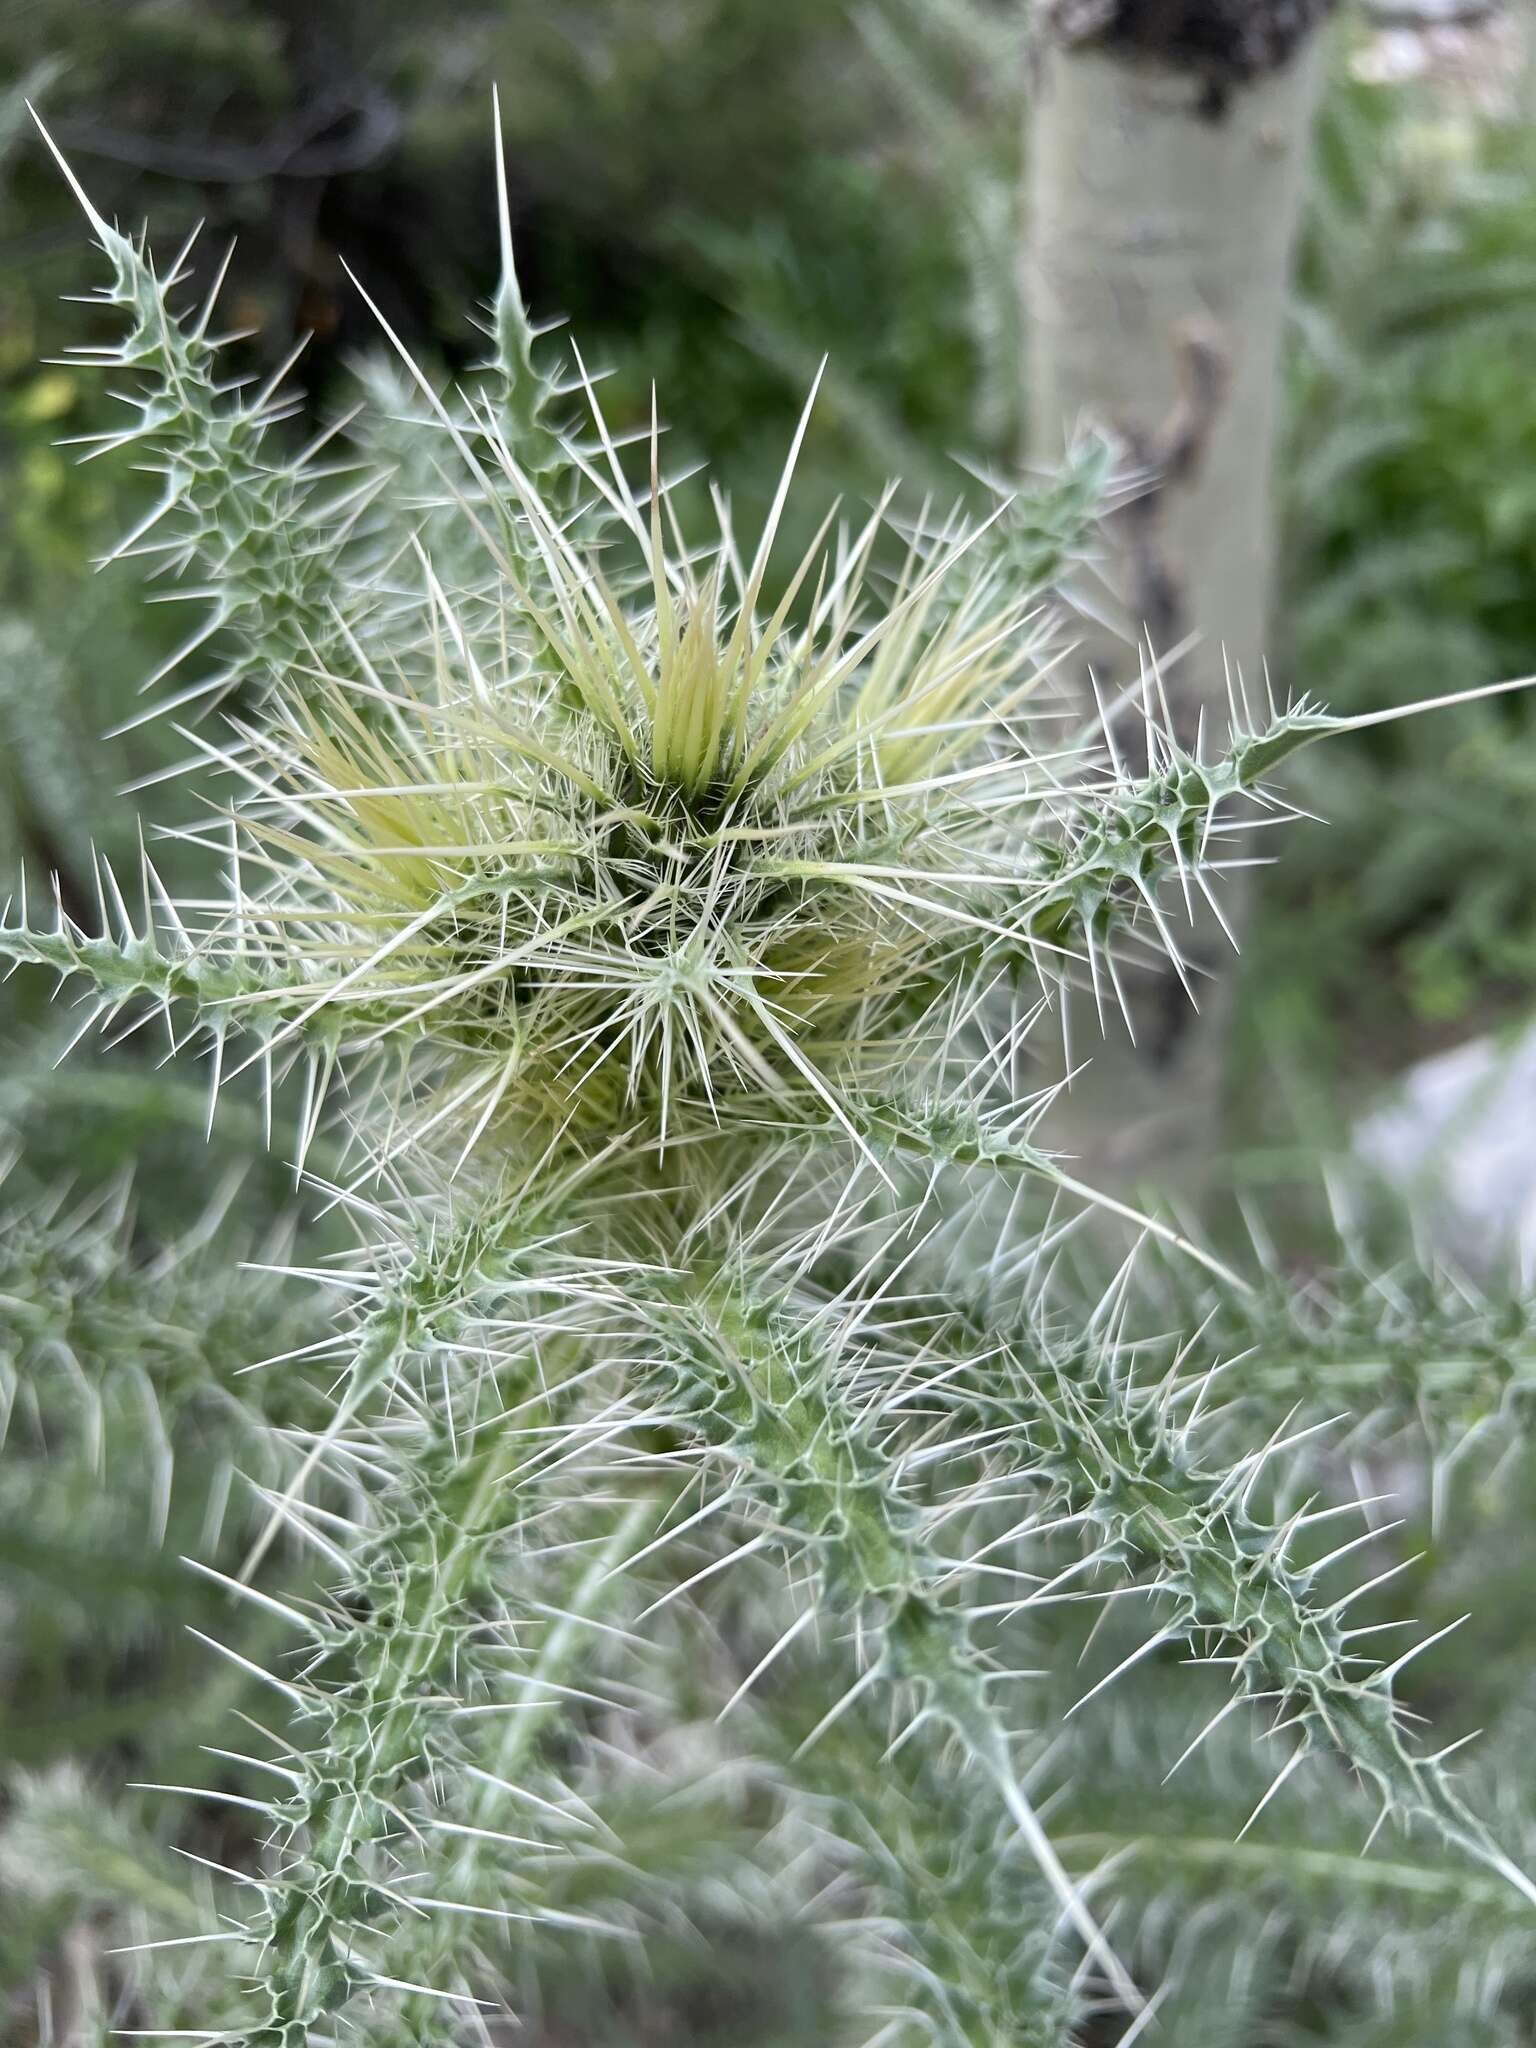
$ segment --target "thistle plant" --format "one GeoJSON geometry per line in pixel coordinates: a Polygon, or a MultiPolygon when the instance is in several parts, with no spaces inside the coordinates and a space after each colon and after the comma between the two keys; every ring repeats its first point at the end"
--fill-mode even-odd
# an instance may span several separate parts
{"type": "Polygon", "coordinates": [[[1055,685],[1066,625],[1055,591],[1090,458],[1062,488],[1047,546],[1027,518],[831,511],[797,564],[775,560],[809,405],[760,534],[743,539],[719,494],[707,530],[662,468],[654,413],[638,465],[606,423],[586,377],[547,373],[516,288],[504,178],[490,368],[444,394],[408,358],[347,479],[275,448],[272,392],[232,395],[215,372],[211,303],[183,318],[176,281],[81,199],[113,272],[103,301],[129,329],[92,353],[136,379],[141,432],[166,476],[167,561],[208,589],[218,668],[184,693],[225,703],[187,736],[223,810],[183,836],[224,865],[208,893],[173,899],[147,853],[130,887],[103,870],[99,925],[18,899],[0,926],[0,953],[72,987],[89,1028],[159,1021],[219,1092],[258,1070],[269,1107],[296,1097],[295,1165],[355,1229],[356,1251],[308,1270],[331,1312],[251,1375],[258,1515],[244,1554],[195,1564],[228,1607],[223,1656],[251,1703],[255,1737],[215,1749],[235,1840],[206,1936],[213,1963],[132,1980],[148,2026],[276,2048],[334,2039],[468,2038],[503,2015],[536,2019],[561,1971],[615,1982],[708,1905],[771,1923],[814,1911],[849,1954],[837,2025],[851,2039],[1066,2045],[1096,2009],[1132,2038],[1156,2019],[1154,1966],[1115,1937],[1115,1874],[1068,1857],[1037,1791],[1058,1769],[1047,1721],[1060,1617],[1137,1600],[1152,1625],[1076,1705],[1107,1699],[1112,1679],[1186,1653],[1229,1688],[1207,1726],[1257,1708],[1285,1750],[1261,1807],[1304,1768],[1360,1785],[1369,1820],[1531,1913],[1536,1885],[1393,1696],[1406,1654],[1377,1657],[1353,1617],[1357,1501],[1289,1506],[1280,1479],[1305,1464],[1311,1422],[1239,1436],[1209,1307],[1151,1371],[1123,1278],[1077,1315],[1053,1278],[1053,1248],[1087,1209],[1132,1225],[1240,1322],[1256,1288],[1179,1224],[1088,1188],[1045,1146],[1026,1059],[1031,1031],[1123,1000],[1121,963],[1151,948],[1179,958],[1179,930],[1284,803],[1272,780],[1293,753],[1350,722],[1233,696],[1230,731],[1178,742],[1148,673],[1144,759],[1133,768],[1055,685]],[[970,1270],[945,1266],[958,1224],[970,1270]]]}

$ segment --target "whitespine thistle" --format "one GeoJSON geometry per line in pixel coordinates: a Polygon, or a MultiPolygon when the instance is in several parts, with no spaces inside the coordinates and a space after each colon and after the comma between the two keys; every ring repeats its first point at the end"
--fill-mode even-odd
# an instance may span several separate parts
{"type": "Polygon", "coordinates": [[[716,1892],[790,1899],[831,1828],[839,1879],[882,1916],[844,2016],[850,2038],[1065,2046],[1096,2002],[1136,2034],[1156,2006],[1113,1938],[1113,1878],[1064,1857],[1030,1787],[1043,1751],[1023,1658],[1053,1608],[1138,1594],[1156,1619],[1124,1664],[1183,1651],[1230,1674],[1230,1700],[1271,1710],[1291,1746],[1265,1801],[1309,1758],[1342,1760],[1380,1810],[1536,1912],[1536,1888],[1395,1707],[1396,1658],[1364,1657],[1309,1527],[1340,1509],[1279,1513],[1269,1482],[1307,1432],[1205,1456],[1202,1391],[1221,1359],[1197,1322],[1158,1377],[1139,1380],[1112,1306],[1064,1336],[1040,1259],[1001,1239],[991,1268],[1022,1296],[1000,1317],[971,1313],[928,1256],[941,1221],[990,1182],[1065,1211],[1092,1201],[1151,1233],[1243,1322],[1252,1287],[1172,1224],[1088,1189],[1038,1141],[1042,1099],[1019,1086],[1029,1031],[1071,1002],[1123,1002],[1120,963],[1147,947],[1169,952],[1256,822],[1286,814],[1271,779],[1293,752],[1349,722],[1234,697],[1230,732],[1179,745],[1147,680],[1145,766],[1127,768],[1102,730],[1075,731],[1052,687],[1064,629],[1052,579],[1088,540],[1082,490],[1100,455],[1028,512],[896,524],[890,495],[780,567],[777,544],[808,408],[760,536],[742,541],[722,500],[703,540],[661,475],[655,419],[638,490],[586,382],[551,377],[515,286],[504,173],[499,180],[503,265],[486,368],[445,396],[411,363],[370,380],[392,405],[341,475],[277,449],[277,383],[249,398],[217,376],[211,302],[184,318],[145,250],[102,219],[67,171],[112,269],[102,302],[128,329],[85,354],[124,375],[164,496],[122,552],[153,553],[209,606],[193,642],[214,664],[172,700],[223,707],[190,735],[226,811],[187,836],[225,864],[213,894],[173,901],[147,855],[132,894],[103,870],[99,929],[16,902],[0,923],[0,959],[53,971],[96,1023],[158,1015],[219,1090],[251,1066],[299,1095],[299,1166],[321,1134],[361,1248],[324,1276],[347,1309],[251,1384],[323,1378],[324,1412],[263,1441],[262,1526],[245,1554],[202,1569],[290,1645],[263,1664],[224,1647],[271,1717],[227,1792],[252,1842],[205,1937],[216,1960],[169,1986],[157,2026],[269,2048],[335,2040],[480,2039],[488,2017],[536,2010],[542,1957],[623,1953],[687,1914],[700,1869],[627,1862],[624,1770],[664,1743],[673,1696],[719,1681],[710,1771],[745,1771],[756,1849],[706,1873],[716,1892]],[[755,1761],[740,1747],[789,1670],[822,1692],[793,1754],[755,1761]],[[852,1760],[829,1790],[823,1745],[852,1760]]]}

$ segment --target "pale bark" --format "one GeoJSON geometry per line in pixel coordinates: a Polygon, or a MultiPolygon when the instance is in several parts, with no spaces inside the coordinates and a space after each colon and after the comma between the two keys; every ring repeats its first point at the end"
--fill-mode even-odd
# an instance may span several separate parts
{"type": "MultiPolygon", "coordinates": [[[[1029,118],[1028,211],[1022,282],[1029,345],[1026,371],[1031,459],[1053,460],[1076,425],[1089,418],[1117,435],[1132,463],[1154,473],[1153,490],[1112,526],[1109,571],[1119,609],[1118,632],[1090,629],[1083,652],[1108,696],[1137,677],[1139,640],[1163,656],[1190,633],[1200,638],[1167,675],[1176,726],[1190,739],[1202,706],[1218,738],[1227,729],[1226,661],[1260,686],[1273,554],[1272,478],[1285,307],[1322,51],[1313,25],[1327,4],[1231,2],[1232,44],[1223,57],[1221,8],[1160,0],[1068,0],[1048,13],[1029,118]],[[1254,26],[1269,13],[1269,39],[1254,26]]],[[[1063,1105],[1058,1136],[1112,1179],[1165,1173],[1206,1152],[1218,1127],[1229,980],[1221,935],[1206,927],[1190,934],[1187,950],[1210,974],[1197,1017],[1176,983],[1144,977],[1133,991],[1137,1046],[1113,1023],[1107,1043],[1080,1027],[1074,1051],[1093,1060],[1063,1105]]]]}

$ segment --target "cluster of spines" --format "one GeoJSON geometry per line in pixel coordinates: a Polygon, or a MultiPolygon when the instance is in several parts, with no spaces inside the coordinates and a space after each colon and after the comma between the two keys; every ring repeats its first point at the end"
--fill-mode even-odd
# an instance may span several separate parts
{"type": "MultiPolygon", "coordinates": [[[[389,447],[363,443],[358,460],[324,465],[318,459],[335,426],[296,453],[278,449],[272,433],[300,408],[284,386],[304,344],[252,391],[221,374],[220,353],[229,340],[212,329],[230,250],[197,313],[181,315],[172,304],[187,275],[190,241],[162,276],[153,265],[145,241],[126,235],[102,216],[43,131],[113,270],[112,281],[92,297],[128,323],[120,340],[71,349],[70,364],[128,375],[134,387],[115,394],[138,415],[129,427],[86,438],[88,456],[134,448],[162,481],[158,502],[105,559],[145,558],[207,608],[202,622],[144,686],[146,692],[212,642],[214,671],[152,706],[149,716],[195,703],[253,700],[275,688],[311,694],[319,680],[354,677],[360,635],[377,616],[395,627],[425,607],[389,605],[396,559],[408,542],[376,508],[394,479],[389,447]]],[[[440,440],[421,479],[465,531],[486,516],[532,574],[540,557],[503,466],[510,457],[593,545],[604,527],[601,493],[588,485],[566,421],[567,387],[539,363],[513,260],[504,160],[497,148],[498,194],[503,266],[490,321],[491,350],[455,419],[410,365],[428,401],[428,416],[402,423],[410,461],[440,440]],[[478,492],[448,477],[451,439],[467,448],[468,436],[486,449],[488,469],[475,465],[478,492]]]]}
{"type": "MultiPolygon", "coordinates": [[[[291,1489],[283,1510],[347,1570],[326,1611],[285,1610],[310,1643],[301,1670],[273,1679],[312,1734],[272,1765],[293,1787],[270,1804],[280,1843],[253,1928],[270,2011],[248,2037],[263,2048],[289,2048],[366,1990],[426,1993],[390,1971],[388,1928],[410,1948],[401,1908],[561,1925],[530,1885],[514,1911],[402,1891],[383,1871],[415,1837],[410,1790],[466,1761],[452,1728],[476,1660],[470,1639],[493,1596],[489,1579],[478,1611],[466,1581],[489,1545],[551,1505],[517,1497],[516,1471],[567,1462],[558,1429],[493,1413],[483,1451],[469,1418],[432,1412],[430,1369],[413,1397],[404,1369],[462,1331],[468,1352],[496,1358],[529,1340],[509,1313],[513,1235],[494,1225],[423,1250],[410,1262],[403,1295],[365,1318],[338,1411],[349,1427],[323,1433],[331,1454],[355,1449],[372,1476],[383,1527],[338,1549],[337,1517],[305,1510],[291,1489]],[[364,1428],[365,1415],[405,1403],[419,1423],[398,1452],[386,1421],[364,1428]]],[[[580,1288],[626,1358],[632,1413],[607,1429],[658,1441],[661,1466],[719,1468],[722,1484],[676,1528],[643,1542],[659,1518],[654,1498],[641,1494],[560,1606],[562,1622],[524,1670],[535,1715],[577,1678],[564,1662],[595,1595],[636,1557],[654,1553],[718,1508],[732,1509],[746,1531],[708,1564],[706,1577],[771,1540],[752,1520],[766,1510],[774,1544],[813,1592],[782,1645],[813,1617],[855,1644],[864,1669],[805,1738],[812,1751],[875,1680],[911,1715],[924,1770],[958,1803],[965,1798],[944,1755],[948,1739],[1003,1793],[976,1878],[987,1894],[989,1861],[1040,1908],[1041,1923],[1014,1943],[1065,2015],[1055,1928],[1064,1915],[1113,1973],[1117,1966],[1050,1852],[1011,1766],[1008,1739],[962,1625],[934,1589],[946,1567],[922,1542],[920,1515],[858,1414],[840,1405],[822,1353],[733,1268],[677,1270],[630,1260],[623,1289],[599,1287],[589,1271],[580,1288]],[[1018,1873],[1043,1854],[1056,1882],[1036,1895],[1018,1873]]],[[[1016,1971],[989,1981],[957,1920],[912,1931],[912,1976],[953,2041],[1003,2038],[1004,2000],[1017,1993],[1016,1971]],[[967,1985],[941,1989],[953,1945],[969,1955],[967,1985]],[[984,2035],[958,2016],[990,2012],[984,2035]]],[[[537,1759],[536,1722],[514,1724],[492,1784],[537,1759]]],[[[872,1882],[895,1888],[891,1846],[856,1829],[872,1882]]],[[[447,1823],[469,1839],[469,1880],[480,1827],[447,1823]]],[[[490,1828],[484,1842],[512,1842],[490,1828]]]]}
{"type": "MultiPolygon", "coordinates": [[[[613,1035],[632,1047],[631,1074],[652,1042],[674,1050],[662,1080],[685,1103],[696,1038],[722,1004],[746,997],[752,1027],[781,1066],[780,1101],[801,1078],[809,1083],[813,1121],[832,1113],[868,1155],[890,1148],[1032,1167],[1088,1193],[1019,1136],[974,1124],[956,1137],[942,1108],[880,1089],[882,1031],[872,1032],[860,1064],[821,1078],[816,1061],[785,1047],[806,996],[783,964],[690,963],[687,943],[676,954],[619,953],[632,882],[601,818],[587,862],[601,873],[601,892],[583,919],[569,895],[583,873],[579,841],[529,868],[486,838],[482,862],[433,870],[430,901],[381,940],[363,966],[347,955],[326,978],[324,944],[336,946],[335,921],[376,918],[366,898],[350,904],[317,864],[314,895],[293,903],[244,895],[234,861],[228,899],[207,931],[193,934],[146,859],[137,919],[109,869],[100,870],[100,931],[88,934],[56,903],[50,924],[31,919],[25,899],[0,924],[0,956],[92,984],[91,1017],[113,1019],[124,1006],[187,1011],[219,1050],[231,1032],[250,1036],[252,1058],[307,1056],[328,1073],[343,1045],[407,1039],[449,1047],[446,1086],[484,1019],[482,987],[497,962],[463,978],[474,992],[461,1016],[451,973],[419,986],[400,974],[397,959],[425,969],[429,930],[515,908],[535,925],[522,950],[547,978],[562,965],[561,930],[574,919],[569,958],[579,992],[602,986],[602,964],[615,991],[613,1035]],[[592,939],[613,929],[606,952],[592,939]]],[[[912,867],[913,824],[889,848],[877,831],[862,860],[804,860],[767,852],[716,891],[798,892],[805,928],[824,937],[839,912],[869,962],[849,986],[864,1008],[879,1004],[864,984],[887,948],[890,984],[930,1035],[935,1020],[956,1032],[956,957],[974,953],[979,976],[1000,973],[1009,956],[1027,955],[1048,988],[1086,957],[1097,993],[1102,963],[1120,994],[1114,949],[1139,918],[1153,923],[1160,943],[1177,959],[1177,944],[1162,903],[1171,871],[1209,897],[1221,808],[1245,797],[1269,800],[1258,767],[1331,727],[1304,709],[1239,734],[1214,763],[1178,756],[1145,775],[1083,781],[1024,804],[1038,813],[1006,862],[978,855],[997,875],[979,895],[974,874],[955,879],[947,847],[927,875],[912,867]],[[919,917],[931,962],[931,988],[900,953],[914,949],[919,917]],[[948,1009],[923,1022],[922,1007],[937,1001],[948,1009]]],[[[318,793],[338,811],[370,797],[366,788],[318,793]]],[[[739,1107],[727,1096],[703,1106],[712,1125],[739,1107]]],[[[262,858],[266,828],[256,810],[251,839],[262,858]]],[[[315,808],[302,784],[293,794],[296,813],[315,808]]],[[[911,1034],[892,1041],[910,1068],[911,1034]]],[[[500,1060],[490,1061],[481,1093],[491,1092],[500,1060]]],[[[521,958],[502,935],[497,958],[521,958]]],[[[311,1090],[307,1119],[318,1117],[321,1097],[311,1090]]],[[[836,987],[837,960],[829,954],[825,977],[836,987]]],[[[262,804],[286,800],[262,783],[262,804]]]]}
{"type": "MultiPolygon", "coordinates": [[[[249,1932],[261,1959],[265,2013],[247,2037],[261,2048],[295,2048],[370,1986],[388,1988],[390,1947],[402,1920],[421,1909],[405,1889],[422,1846],[409,1795],[451,1756],[451,1726],[465,1699],[455,1687],[463,1632],[502,1620],[484,1577],[485,1552],[518,1521],[522,1506],[513,1487],[496,1497],[513,1461],[506,1446],[462,1456],[450,1433],[435,1424],[428,1441],[415,1440],[390,1458],[394,1480],[373,1503],[374,1530],[330,1549],[332,1566],[345,1574],[331,1590],[328,1614],[286,1609],[305,1641],[298,1669],[274,1680],[295,1710],[297,1743],[285,1756],[256,1763],[283,1783],[266,1805],[277,1843],[249,1932]]],[[[326,1523],[289,1503],[285,1512],[302,1526],[326,1523]]]]}
{"type": "Polygon", "coordinates": [[[131,555],[151,559],[173,577],[194,579],[188,594],[207,604],[205,620],[160,673],[161,677],[219,634],[221,642],[218,670],[180,693],[177,702],[226,697],[246,684],[261,690],[296,673],[335,642],[336,557],[367,502],[367,481],[344,494],[324,494],[312,452],[274,455],[269,432],[294,409],[281,392],[289,361],[252,394],[220,378],[220,338],[211,331],[222,269],[199,314],[183,319],[169,303],[184,275],[190,244],[161,277],[143,245],[105,221],[59,158],[114,273],[96,299],[127,320],[129,330],[118,342],[75,349],[69,361],[130,374],[137,389],[119,394],[138,414],[131,426],[94,439],[95,453],[136,445],[163,480],[160,499],[108,559],[131,555]]]}
{"type": "Polygon", "coordinates": [[[1038,1321],[1011,1340],[979,1334],[974,1366],[966,1373],[966,1342],[939,1342],[926,1358],[940,1408],[970,1429],[1009,1445],[1009,1460],[986,1476],[988,1488],[1014,1472],[1040,1486],[1039,1521],[1081,1531],[1082,1550],[1045,1585],[996,1604],[994,1610],[1020,1616],[1067,1585],[1089,1600],[1093,1575],[1110,1569],[1121,1586],[1150,1571],[1147,1589],[1168,1602],[1155,1630],[1136,1647],[1122,1669],[1173,1643],[1231,1672],[1232,1691],[1219,1719],[1245,1701],[1269,1703],[1295,1739],[1285,1775],[1317,1751],[1335,1753],[1376,1792],[1382,1817],[1421,1823],[1536,1901],[1536,1890],[1460,1798],[1441,1759],[1412,1748],[1391,1690],[1396,1673],[1438,1638],[1427,1638],[1384,1665],[1357,1650],[1347,1611],[1399,1566],[1331,1597],[1320,1589],[1322,1573],[1376,1534],[1371,1526],[1319,1557],[1306,1557],[1307,1530],[1337,1518],[1341,1508],[1304,1506],[1275,1520],[1259,1511],[1267,1470],[1318,1431],[1316,1421],[1289,1430],[1283,1420],[1258,1450],[1206,1470],[1197,1451],[1201,1409],[1220,1361],[1186,1373],[1184,1353],[1159,1380],[1138,1388],[1135,1356],[1108,1344],[1062,1347],[1038,1321]]]}
{"type": "Polygon", "coordinates": [[[811,1744],[871,1687],[894,1691],[909,1701],[909,1728],[952,1739],[1039,1864],[1074,1930],[1133,2006],[1140,2001],[1040,1827],[1017,1774],[1007,1723],[999,1716],[962,1610],[942,1594],[946,1565],[927,1543],[921,1506],[912,1500],[902,1467],[881,1445],[870,1417],[844,1395],[835,1325],[809,1330],[774,1305],[748,1270],[730,1257],[643,1285],[661,1412],[682,1421],[700,1452],[723,1466],[727,1485],[764,1510],[794,1570],[804,1573],[812,1590],[808,1613],[852,1639],[858,1672],[806,1740],[811,1744]]]}
{"type": "Polygon", "coordinates": [[[544,1876],[572,1846],[560,1829],[548,1834],[549,1799],[514,1818],[515,1833],[492,1826],[508,1774],[535,1772],[548,1724],[580,1689],[566,1682],[586,1652],[593,1611],[656,1520],[654,1499],[633,1489],[608,1526],[580,1512],[588,1489],[601,1502],[609,1481],[598,1457],[576,1465],[589,1428],[582,1396],[590,1375],[564,1324],[589,1306],[604,1269],[573,1249],[559,1188],[436,1241],[394,1242],[357,1282],[363,1305],[351,1323],[308,1353],[341,1362],[333,1407],[281,1492],[268,1490],[272,1518],[226,1591],[291,1625],[296,1653],[265,1679],[290,1710],[292,1737],[274,1756],[240,1759],[282,1787],[258,1802],[271,1828],[271,1855],[243,1930],[257,1959],[259,2015],[241,2029],[252,2048],[296,2048],[365,1997],[403,2014],[412,2003],[440,2024],[446,2004],[477,2005],[472,1993],[401,1976],[395,1951],[425,1947],[452,1977],[455,1943],[422,1939],[421,1929],[442,1920],[622,1936],[629,1930],[551,1901],[544,1876]],[[321,1600],[281,1600],[252,1582],[273,1535],[284,1527],[316,1556],[328,1590],[321,1600]],[[509,1688],[515,1705],[488,1773],[466,1731],[475,1716],[503,1712],[509,1688]],[[438,1809],[443,1786],[476,1788],[468,1803],[438,1809]]]}
{"type": "Polygon", "coordinates": [[[1142,1298],[1131,1311],[1147,1345],[1172,1313],[1185,1328],[1205,1325],[1211,1348],[1230,1361],[1221,1378],[1221,1410],[1235,1429],[1294,1413],[1341,1416],[1335,1454],[1418,1437],[1440,1470],[1485,1444],[1499,1457],[1528,1441],[1536,1394],[1536,1334],[1527,1284],[1480,1278],[1427,1248],[1410,1260],[1376,1258],[1364,1242],[1342,1231],[1323,1264],[1290,1273],[1262,1237],[1257,1240],[1254,1284],[1240,1295],[1208,1293],[1165,1262],[1144,1267],[1142,1298]]]}

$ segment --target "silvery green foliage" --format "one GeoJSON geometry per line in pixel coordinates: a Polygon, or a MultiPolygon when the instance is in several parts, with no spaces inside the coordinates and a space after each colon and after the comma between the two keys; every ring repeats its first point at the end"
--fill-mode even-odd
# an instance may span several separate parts
{"type": "Polygon", "coordinates": [[[1240,1320],[1254,1287],[1172,1224],[1089,1190],[1041,1146],[1020,1054],[1039,1019],[1120,1002],[1120,963],[1149,947],[1168,953],[1253,823],[1286,815],[1270,780],[1294,752],[1342,725],[1317,708],[1233,705],[1229,732],[1177,745],[1148,677],[1144,768],[1064,718],[1049,681],[1062,645],[1051,585],[1081,549],[1092,448],[1057,489],[983,519],[828,521],[797,567],[776,568],[773,545],[807,414],[761,537],[686,538],[652,436],[639,490],[597,407],[546,373],[516,292],[502,183],[504,266],[487,371],[446,397],[406,360],[345,482],[276,450],[272,398],[222,387],[205,310],[186,321],[144,251],[88,209],[128,336],[95,352],[136,378],[142,436],[165,474],[169,559],[204,591],[219,667],[192,694],[241,697],[241,717],[197,740],[228,813],[198,838],[228,861],[219,894],[174,901],[146,855],[131,892],[104,871],[99,929],[17,903],[0,926],[0,955],[75,985],[89,1026],[157,1017],[218,1089],[248,1067],[299,1086],[298,1161],[321,1142],[358,1249],[319,1275],[340,1308],[254,1375],[248,1464],[274,1464],[246,1554],[199,1565],[229,1605],[223,1654],[252,1712],[214,1787],[243,1850],[163,1975],[150,1950],[131,1995],[156,2026],[266,2047],[461,2038],[544,2011],[562,1977],[618,1986],[694,1918],[772,1926],[813,1911],[838,1957],[845,2038],[1064,2046],[1098,2008],[1130,2038],[1151,2024],[1169,1943],[1118,1932],[1145,1873],[1102,1831],[1061,1832],[1119,1675],[1186,1656],[1221,1682],[1188,1747],[1253,1715],[1275,1741],[1253,1803],[1265,1813],[1294,1780],[1332,1772],[1375,1855],[1434,1859],[1517,1926],[1536,1904],[1517,1852],[1399,1713],[1392,1683],[1406,1662],[1354,1626],[1356,1501],[1286,1506],[1276,1481],[1307,1455],[1311,1420],[1240,1430],[1217,1397],[1225,1355],[1203,1310],[1160,1357],[1131,1331],[1126,1281],[1075,1316],[1050,1275],[1068,1210],[1087,1201],[1151,1233],[1240,1320]],[[940,1240],[997,1182],[1057,1205],[1041,1239],[1013,1230],[967,1273],[945,1274],[940,1240]],[[1051,1735],[1055,1626],[1087,1606],[1131,1639],[1051,1735]]]}
{"type": "Polygon", "coordinates": [[[1342,1417],[1327,1456],[1410,1455],[1434,1472],[1515,1459],[1528,1442],[1536,1390],[1536,1337],[1527,1282],[1513,1288],[1467,1272],[1431,1246],[1383,1258],[1372,1242],[1381,1232],[1364,1230],[1343,1211],[1336,1219],[1333,1260],[1299,1275],[1284,1276],[1261,1231],[1256,1239],[1255,1284],[1239,1296],[1210,1289],[1164,1262],[1144,1264],[1141,1321],[1147,1347],[1168,1346],[1169,1319],[1204,1324],[1228,1366],[1222,1376],[1220,1406],[1234,1427],[1245,1428],[1291,1415],[1342,1417]]]}
{"type": "MultiPolygon", "coordinates": [[[[92,1555],[119,1560],[163,1547],[171,1535],[212,1555],[239,1541],[251,1508],[234,1490],[236,1470],[269,1480],[282,1468],[267,1440],[272,1424],[302,1426],[314,1411],[271,1409],[259,1421],[239,1369],[284,1332],[311,1334],[308,1314],[267,1273],[242,1270],[238,1243],[225,1218],[233,1189],[211,1204],[197,1230],[148,1254],[134,1244],[132,1190],[122,1185],[90,1195],[58,1190],[43,1200],[6,1189],[0,1256],[0,1293],[7,1307],[0,1337],[0,1433],[10,1454],[0,1485],[0,1512],[9,1569],[45,1583],[55,1626],[78,1597],[83,1619],[91,1615],[82,1566],[92,1555]]],[[[287,1233],[248,1251],[264,1267],[287,1257],[287,1233]]],[[[115,1619],[127,1639],[140,1618],[120,1604],[115,1619]]]]}

